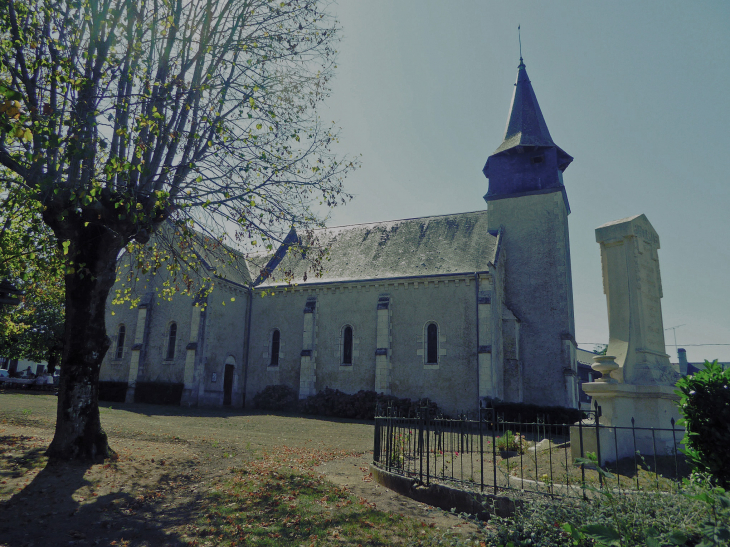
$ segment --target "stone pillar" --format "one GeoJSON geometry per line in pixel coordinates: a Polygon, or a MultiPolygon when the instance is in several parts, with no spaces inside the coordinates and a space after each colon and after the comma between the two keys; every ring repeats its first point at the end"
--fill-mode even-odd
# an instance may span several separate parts
{"type": "Polygon", "coordinates": [[[137,379],[144,373],[144,354],[146,335],[149,323],[150,310],[154,295],[152,292],[147,292],[138,305],[138,314],[132,348],[128,378],[128,385],[125,400],[128,403],[134,402],[134,399],[137,379]]]}
{"type": "Polygon", "coordinates": [[[311,395],[316,395],[316,333],[317,329],[316,322],[316,297],[309,297],[305,305],[304,314],[303,339],[300,361],[300,383],[299,398],[303,399],[311,395]]]}
{"type": "Polygon", "coordinates": [[[191,325],[188,343],[186,346],[186,355],[184,373],[184,387],[181,399],[181,405],[193,406],[198,404],[198,385],[200,378],[196,378],[195,371],[196,357],[198,353],[199,336],[202,312],[202,307],[197,302],[192,306],[191,315],[191,325]]]}
{"type": "Polygon", "coordinates": [[[390,385],[390,344],[391,340],[390,327],[391,312],[390,307],[390,296],[380,296],[377,304],[376,329],[375,382],[375,391],[378,393],[391,394],[390,385]]]}
{"type": "Polygon", "coordinates": [[[523,366],[520,356],[520,322],[510,310],[503,306],[501,313],[503,358],[503,396],[499,397],[509,402],[524,402],[524,383],[523,379],[524,375],[523,366]]]}
{"type": "MultiPolygon", "coordinates": [[[[595,382],[582,384],[583,390],[597,402],[601,409],[600,424],[611,428],[632,427],[632,417],[637,428],[671,428],[671,419],[680,419],[673,387],[679,376],[673,369],[665,352],[661,304],[662,292],[658,258],[659,238],[644,214],[608,223],[596,229],[596,238],[601,248],[604,291],[606,295],[609,320],[609,344],[606,357],[600,356],[593,368],[604,373],[604,377],[595,382]]],[[[607,461],[634,456],[633,431],[617,429],[618,453],[613,429],[606,429],[601,433],[601,460],[607,461]]],[[[658,455],[673,454],[675,449],[672,433],[636,430],[636,449],[644,455],[654,454],[654,445],[658,455]]],[[[676,433],[677,441],[681,440],[682,434],[676,433]]]]}
{"type": "Polygon", "coordinates": [[[479,285],[477,306],[478,322],[479,327],[477,335],[479,378],[479,398],[504,398],[499,388],[493,365],[492,350],[493,341],[492,330],[492,295],[490,279],[479,278],[479,285]]]}
{"type": "Polygon", "coordinates": [[[657,251],[660,247],[658,236],[644,214],[609,223],[596,229],[596,240],[600,244],[604,291],[607,300],[609,324],[609,343],[607,355],[613,355],[620,368],[613,376],[620,382],[642,385],[674,385],[675,374],[666,353],[661,308],[662,289],[657,251]]]}

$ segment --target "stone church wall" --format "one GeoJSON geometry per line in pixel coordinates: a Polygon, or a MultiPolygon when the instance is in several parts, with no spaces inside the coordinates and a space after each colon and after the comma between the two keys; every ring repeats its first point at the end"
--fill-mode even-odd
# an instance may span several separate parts
{"type": "Polygon", "coordinates": [[[100,381],[121,381],[126,382],[128,379],[131,355],[137,323],[138,311],[136,307],[130,309],[130,304],[111,306],[111,297],[107,303],[105,319],[108,334],[112,343],[102,363],[100,371],[100,381]],[[120,360],[116,358],[116,351],[120,324],[125,326],[125,340],[123,346],[123,354],[120,360]]]}
{"type": "Polygon", "coordinates": [[[572,287],[568,233],[568,213],[563,192],[559,191],[492,200],[488,204],[488,216],[490,228],[496,230],[502,227],[504,248],[507,253],[505,283],[505,303],[519,322],[519,358],[510,363],[511,355],[505,355],[505,362],[513,368],[522,367],[523,401],[536,404],[573,407],[577,406],[577,394],[572,287]]]}
{"type": "Polygon", "coordinates": [[[248,405],[256,393],[269,384],[287,384],[302,394],[300,371],[308,365],[310,357],[301,356],[308,339],[313,335],[314,393],[328,387],[350,393],[365,389],[416,399],[426,397],[433,399],[450,412],[475,408],[478,401],[476,345],[476,294],[473,276],[451,276],[425,279],[389,280],[358,283],[336,283],[314,287],[291,287],[263,297],[254,292],[251,343],[246,399],[248,405]],[[425,328],[430,321],[438,325],[438,364],[425,364],[425,328]],[[347,325],[353,328],[353,365],[342,364],[343,330],[347,325]],[[271,342],[274,329],[279,329],[281,342],[278,366],[271,366],[271,342]],[[313,334],[305,330],[305,308],[307,301],[316,298],[313,310],[313,334]]]}
{"type": "MultiPolygon", "coordinates": [[[[243,367],[245,362],[244,339],[249,295],[247,290],[223,280],[218,280],[204,310],[194,307],[194,298],[183,294],[175,294],[171,301],[160,298],[157,292],[162,281],[157,276],[138,281],[138,291],[141,296],[140,304],[130,309],[130,303],[112,304],[113,291],[107,304],[106,324],[112,343],[100,369],[100,381],[119,381],[131,383],[141,381],[186,384],[186,388],[195,393],[186,395],[188,404],[197,404],[203,406],[221,406],[223,401],[225,363],[235,365],[232,390],[232,406],[243,406],[243,367]],[[175,349],[173,359],[167,359],[170,324],[176,323],[175,349]],[[125,326],[124,352],[121,359],[115,358],[120,324],[125,326]],[[137,363],[133,362],[136,353],[137,363]]],[[[129,390],[128,398],[133,399],[133,391],[129,390]]]]}
{"type": "Polygon", "coordinates": [[[246,289],[218,280],[214,290],[209,296],[204,319],[201,323],[202,333],[202,344],[197,347],[198,372],[193,383],[199,385],[198,406],[223,406],[224,393],[225,365],[229,364],[234,366],[231,406],[238,407],[243,406],[243,391],[245,356],[245,337],[249,295],[246,289]]]}

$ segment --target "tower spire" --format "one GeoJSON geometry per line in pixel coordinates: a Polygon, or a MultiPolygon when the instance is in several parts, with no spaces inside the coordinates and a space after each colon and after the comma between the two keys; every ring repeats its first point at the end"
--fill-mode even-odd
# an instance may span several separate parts
{"type": "Polygon", "coordinates": [[[519,43],[520,59],[520,65],[523,65],[522,51],[521,48],[521,35],[520,26],[518,23],[518,39],[519,43]]]}
{"type": "Polygon", "coordinates": [[[539,105],[520,52],[520,61],[506,128],[502,143],[488,159],[482,173],[490,180],[487,200],[497,197],[551,189],[559,190],[563,188],[562,173],[572,161],[572,157],[555,144],[551,136],[539,105]]]}

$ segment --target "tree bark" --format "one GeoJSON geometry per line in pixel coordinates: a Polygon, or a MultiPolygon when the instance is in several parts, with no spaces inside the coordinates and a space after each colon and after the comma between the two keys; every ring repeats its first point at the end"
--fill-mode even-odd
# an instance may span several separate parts
{"type": "Polygon", "coordinates": [[[60,242],[70,241],[68,256],[72,257],[69,263],[74,270],[65,275],[65,326],[55,436],[46,454],[53,459],[98,460],[110,457],[113,453],[108,444],[107,437],[101,426],[98,404],[98,382],[101,363],[111,343],[106,331],[105,316],[107,298],[116,278],[116,259],[125,242],[121,235],[103,226],[85,225],[81,222],[50,222],[60,242]]]}

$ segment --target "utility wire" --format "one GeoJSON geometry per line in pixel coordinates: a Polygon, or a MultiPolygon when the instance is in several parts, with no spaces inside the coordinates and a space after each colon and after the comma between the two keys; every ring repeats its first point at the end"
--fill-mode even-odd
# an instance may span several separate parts
{"type": "MultiPolygon", "coordinates": [[[[730,346],[730,343],[704,343],[700,344],[665,344],[665,346],[672,347],[684,347],[713,346],[730,346]]],[[[576,345],[606,345],[606,342],[596,343],[589,343],[579,343],[576,345]]]]}

